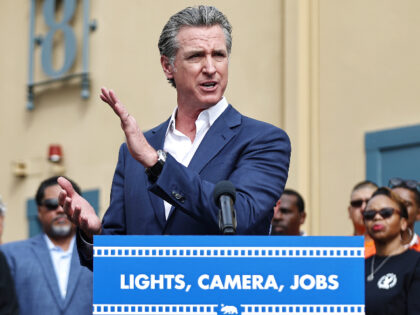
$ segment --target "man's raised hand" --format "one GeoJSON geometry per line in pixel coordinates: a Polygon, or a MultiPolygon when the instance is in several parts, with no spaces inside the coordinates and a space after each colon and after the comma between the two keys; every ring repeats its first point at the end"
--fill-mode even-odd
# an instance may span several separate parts
{"type": "Polygon", "coordinates": [[[103,87],[100,95],[101,100],[108,104],[120,119],[121,123],[121,127],[125,134],[126,138],[126,142],[131,155],[145,167],[150,167],[157,163],[157,159],[158,159],[156,150],[150,146],[140,129],[134,117],[129,114],[125,107],[118,99],[116,95],[113,91],[103,87]]]}

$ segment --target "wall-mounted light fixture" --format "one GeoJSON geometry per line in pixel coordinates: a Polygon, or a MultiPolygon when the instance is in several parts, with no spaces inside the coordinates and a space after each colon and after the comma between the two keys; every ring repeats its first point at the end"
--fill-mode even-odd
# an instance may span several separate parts
{"type": "Polygon", "coordinates": [[[53,175],[61,175],[65,174],[66,169],[63,160],[63,150],[61,144],[49,144],[47,152],[47,159],[45,159],[45,155],[33,157],[26,157],[12,160],[12,171],[15,176],[20,178],[24,178],[28,176],[41,176],[41,175],[45,177],[53,175]]]}
{"type": "Polygon", "coordinates": [[[52,144],[49,146],[48,153],[48,160],[52,162],[57,163],[61,162],[63,157],[63,153],[62,150],[61,145],[57,144],[52,144]]]}

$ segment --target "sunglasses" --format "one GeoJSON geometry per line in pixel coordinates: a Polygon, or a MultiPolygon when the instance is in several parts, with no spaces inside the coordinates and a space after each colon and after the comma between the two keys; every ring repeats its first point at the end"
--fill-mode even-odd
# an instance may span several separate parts
{"type": "Polygon", "coordinates": [[[400,188],[405,188],[419,192],[420,192],[420,184],[418,181],[414,180],[406,180],[399,178],[391,178],[389,181],[388,185],[391,189],[393,188],[402,187],[400,188]]]}
{"type": "Polygon", "coordinates": [[[386,207],[379,210],[366,210],[362,213],[364,221],[365,220],[373,220],[377,213],[378,214],[384,219],[386,219],[392,216],[394,213],[395,212],[399,214],[400,214],[400,210],[396,209],[390,207],[386,207]]]}
{"type": "Polygon", "coordinates": [[[370,200],[368,199],[358,199],[350,201],[350,205],[355,208],[360,208],[363,204],[364,203],[368,204],[366,203],[370,200]]]}
{"type": "Polygon", "coordinates": [[[42,205],[46,207],[49,210],[56,210],[59,206],[58,199],[54,198],[55,199],[47,199],[43,201],[42,205]]]}

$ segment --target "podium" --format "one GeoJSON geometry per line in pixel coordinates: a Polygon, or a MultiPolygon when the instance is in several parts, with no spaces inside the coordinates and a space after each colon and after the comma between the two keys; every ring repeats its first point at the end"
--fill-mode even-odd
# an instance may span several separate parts
{"type": "Polygon", "coordinates": [[[365,314],[364,303],[364,256],[363,237],[219,236],[94,236],[94,283],[93,314],[165,314],[169,315],[204,314],[210,315],[225,314],[307,314],[365,314]]]}

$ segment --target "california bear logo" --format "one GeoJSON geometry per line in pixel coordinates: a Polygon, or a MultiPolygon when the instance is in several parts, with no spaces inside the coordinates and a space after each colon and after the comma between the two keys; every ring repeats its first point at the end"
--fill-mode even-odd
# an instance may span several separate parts
{"type": "Polygon", "coordinates": [[[225,307],[222,303],[222,307],[221,310],[223,313],[224,314],[238,314],[238,311],[236,307],[234,306],[230,306],[226,305],[225,307]]]}
{"type": "Polygon", "coordinates": [[[392,288],[396,285],[397,281],[397,279],[396,275],[392,273],[388,273],[380,278],[377,284],[379,289],[388,289],[392,288]]]}

